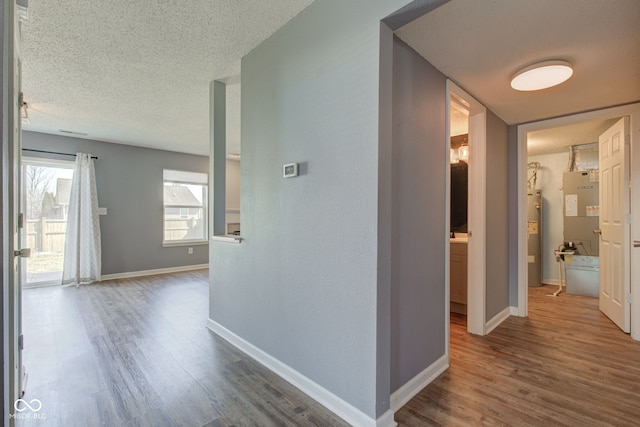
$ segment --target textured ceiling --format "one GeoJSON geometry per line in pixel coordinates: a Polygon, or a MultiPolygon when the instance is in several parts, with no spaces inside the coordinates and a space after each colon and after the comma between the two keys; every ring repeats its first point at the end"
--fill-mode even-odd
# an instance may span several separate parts
{"type": "MultiPolygon", "coordinates": [[[[24,129],[58,134],[60,129],[83,133],[89,138],[191,153],[208,154],[208,85],[211,80],[218,79],[228,82],[228,153],[240,153],[240,58],[310,4],[313,0],[190,0],[182,1],[114,0],[107,2],[80,0],[30,0],[28,21],[23,28],[23,87],[31,121],[24,129]]],[[[636,28],[640,18],[640,0],[453,0],[397,31],[398,35],[449,77],[510,124],[519,123],[640,100],[640,31],[636,28]],[[535,93],[519,93],[509,87],[510,78],[518,69],[535,61],[560,57],[574,63],[576,73],[569,81],[557,87],[535,93]]]]}
{"type": "Polygon", "coordinates": [[[23,25],[23,90],[29,106],[30,123],[23,129],[58,134],[60,129],[86,134],[87,138],[197,154],[208,154],[209,124],[209,81],[216,79],[228,82],[228,153],[238,153],[240,149],[240,59],[310,4],[312,0],[166,0],[160,1],[132,0],[89,1],[85,0],[29,0],[29,20],[23,25]]]}
{"type": "Polygon", "coordinates": [[[528,151],[529,156],[558,153],[567,151],[569,146],[587,144],[598,142],[599,136],[619,120],[619,118],[604,120],[598,120],[577,124],[554,128],[531,132],[527,135],[528,151]]]}
{"type": "Polygon", "coordinates": [[[516,124],[640,100],[640,0],[452,0],[397,31],[398,36],[445,74],[509,124],[516,124]],[[518,92],[510,88],[511,77],[521,68],[535,62],[547,59],[565,59],[574,65],[574,75],[570,80],[556,87],[536,92],[518,92]]]}

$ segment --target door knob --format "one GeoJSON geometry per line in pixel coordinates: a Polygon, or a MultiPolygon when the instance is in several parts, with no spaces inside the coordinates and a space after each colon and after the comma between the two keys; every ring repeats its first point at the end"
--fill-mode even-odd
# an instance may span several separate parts
{"type": "Polygon", "coordinates": [[[14,250],[14,256],[24,258],[29,258],[31,253],[31,249],[29,248],[25,248],[18,250],[14,250]]]}
{"type": "Polygon", "coordinates": [[[636,240],[634,240],[633,243],[633,247],[640,247],[640,241],[636,240]]]}
{"type": "Polygon", "coordinates": [[[601,235],[602,233],[600,229],[594,229],[593,232],[593,234],[596,234],[601,235]]]}

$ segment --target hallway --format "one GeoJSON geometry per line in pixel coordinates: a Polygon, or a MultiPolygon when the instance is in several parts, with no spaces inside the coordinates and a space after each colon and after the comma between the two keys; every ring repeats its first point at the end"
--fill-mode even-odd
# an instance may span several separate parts
{"type": "Polygon", "coordinates": [[[521,426],[557,425],[574,426],[636,426],[640,417],[640,344],[622,332],[598,310],[598,299],[562,293],[557,299],[545,295],[557,290],[556,286],[544,286],[540,288],[529,288],[529,318],[511,317],[485,338],[466,334],[466,319],[454,314],[451,325],[451,367],[397,413],[395,419],[402,426],[431,425],[498,425],[521,426]]]}

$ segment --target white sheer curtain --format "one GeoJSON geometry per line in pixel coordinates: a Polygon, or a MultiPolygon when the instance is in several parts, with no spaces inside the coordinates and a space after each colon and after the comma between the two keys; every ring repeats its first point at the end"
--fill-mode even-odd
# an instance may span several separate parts
{"type": "Polygon", "coordinates": [[[101,270],[101,242],[97,195],[93,160],[91,154],[77,153],[75,167],[71,187],[68,218],[66,234],[62,285],[90,283],[96,280],[100,280],[101,270]]]}

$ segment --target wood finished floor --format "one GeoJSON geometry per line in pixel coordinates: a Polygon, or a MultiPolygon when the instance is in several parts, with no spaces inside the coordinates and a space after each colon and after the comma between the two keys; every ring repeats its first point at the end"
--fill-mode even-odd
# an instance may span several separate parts
{"type": "MultiPolygon", "coordinates": [[[[17,426],[281,426],[343,426],[347,424],[302,393],[204,328],[208,312],[208,288],[206,271],[107,282],[78,288],[38,288],[24,291],[25,362],[29,375],[25,400],[40,398],[45,419],[19,419],[17,426]]],[[[400,426],[463,425],[545,426],[550,425],[585,426],[640,426],[640,344],[626,336],[598,311],[596,299],[563,294],[558,299],[544,296],[555,288],[545,287],[530,291],[530,318],[510,318],[486,338],[466,334],[466,318],[453,315],[451,331],[451,367],[400,410],[395,417],[400,426]]]]}
{"type": "Polygon", "coordinates": [[[244,355],[205,327],[208,316],[208,271],[193,272],[113,281],[76,288],[53,287],[24,290],[23,295],[23,331],[25,338],[24,360],[29,376],[24,400],[39,399],[43,406],[38,414],[47,418],[17,420],[17,427],[30,426],[90,427],[97,426],[212,426],[347,426],[341,419],[256,362],[244,355]]]}
{"type": "Polygon", "coordinates": [[[558,287],[546,286],[529,290],[529,318],[511,317],[485,338],[466,334],[466,317],[452,315],[451,336],[451,359],[450,368],[422,391],[394,416],[400,426],[446,425],[535,426],[640,426],[640,344],[623,333],[598,310],[598,299],[564,294],[556,298],[546,296],[558,287]]]}

